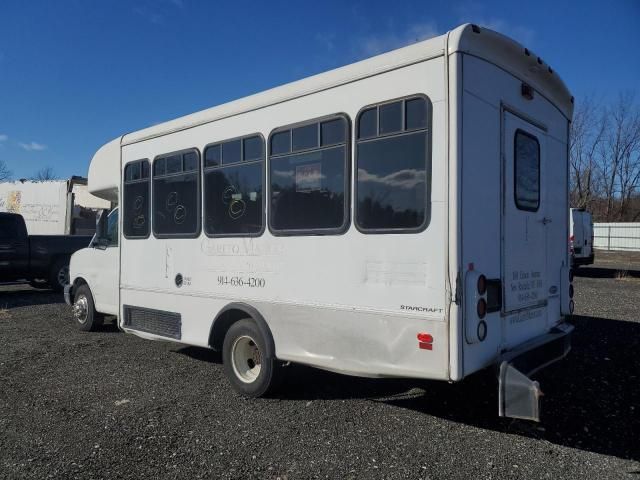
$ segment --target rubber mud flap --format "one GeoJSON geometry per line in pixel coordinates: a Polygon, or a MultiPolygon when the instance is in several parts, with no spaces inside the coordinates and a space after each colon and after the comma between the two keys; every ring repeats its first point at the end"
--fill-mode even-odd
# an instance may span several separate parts
{"type": "Polygon", "coordinates": [[[500,366],[499,377],[499,416],[504,417],[515,418],[535,421],[540,423],[541,401],[543,394],[537,381],[533,381],[507,361],[503,361],[500,366]]]}

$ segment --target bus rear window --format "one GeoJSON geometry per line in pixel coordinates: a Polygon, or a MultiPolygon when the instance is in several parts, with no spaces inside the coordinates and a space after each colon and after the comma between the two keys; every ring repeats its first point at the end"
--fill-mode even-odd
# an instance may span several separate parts
{"type": "Polygon", "coordinates": [[[534,212],[538,210],[540,202],[540,148],[538,140],[532,135],[521,130],[517,130],[515,135],[514,162],[514,176],[515,186],[514,191],[516,207],[521,210],[534,212]]]}

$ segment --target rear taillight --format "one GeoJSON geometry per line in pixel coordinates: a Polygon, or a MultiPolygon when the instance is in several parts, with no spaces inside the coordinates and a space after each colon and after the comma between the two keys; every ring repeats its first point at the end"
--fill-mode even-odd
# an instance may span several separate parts
{"type": "Polygon", "coordinates": [[[484,298],[480,298],[477,303],[476,311],[479,318],[482,319],[486,316],[487,310],[487,304],[485,299],[484,298]]]}

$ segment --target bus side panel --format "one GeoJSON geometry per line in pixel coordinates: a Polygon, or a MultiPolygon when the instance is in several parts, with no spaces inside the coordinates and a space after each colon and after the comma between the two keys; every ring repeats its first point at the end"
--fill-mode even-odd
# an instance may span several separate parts
{"type": "MultiPolygon", "coordinates": [[[[428,378],[446,378],[448,373],[448,332],[446,320],[445,264],[443,260],[446,207],[444,131],[445,112],[443,58],[439,57],[335,88],[124,147],[123,163],[195,147],[202,153],[206,144],[260,132],[266,140],[274,128],[337,113],[347,113],[354,129],[358,112],[367,105],[417,94],[426,94],[432,105],[430,194],[430,221],[425,230],[417,233],[381,234],[363,234],[353,224],[354,201],[351,197],[351,225],[342,235],[276,236],[267,229],[261,236],[253,238],[208,238],[202,232],[198,238],[122,240],[122,303],[179,313],[182,320],[182,343],[206,345],[211,323],[221,308],[232,302],[244,302],[259,310],[273,332],[278,357],[347,373],[369,376],[383,375],[428,378]],[[429,333],[434,339],[432,349],[420,348],[417,333],[429,333]],[[176,287],[175,278],[179,273],[184,280],[182,287],[176,287]],[[239,283],[237,279],[253,279],[257,281],[239,283]]],[[[351,162],[352,191],[356,164],[351,162]]]]}

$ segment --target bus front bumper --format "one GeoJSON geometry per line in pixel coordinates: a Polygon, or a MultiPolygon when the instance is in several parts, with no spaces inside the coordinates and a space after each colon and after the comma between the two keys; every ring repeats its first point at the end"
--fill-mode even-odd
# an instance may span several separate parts
{"type": "Polygon", "coordinates": [[[540,422],[542,392],[538,382],[530,379],[529,376],[534,374],[543,368],[563,358],[569,353],[571,346],[571,337],[574,327],[566,323],[561,323],[552,329],[549,333],[533,339],[510,351],[504,353],[499,362],[499,416],[524,419],[540,422]]]}

